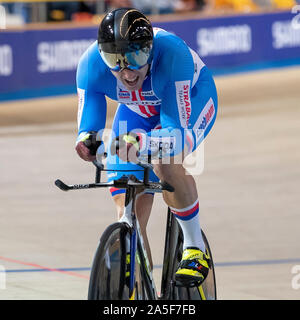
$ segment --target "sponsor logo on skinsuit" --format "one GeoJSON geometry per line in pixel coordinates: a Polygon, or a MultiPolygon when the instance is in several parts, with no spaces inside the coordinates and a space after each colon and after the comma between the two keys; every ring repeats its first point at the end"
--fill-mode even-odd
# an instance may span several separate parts
{"type": "Polygon", "coordinates": [[[161,150],[167,154],[173,152],[175,147],[175,138],[171,137],[151,137],[149,141],[149,149],[152,151],[156,151],[161,150]]]}
{"type": "Polygon", "coordinates": [[[179,81],[175,83],[176,87],[176,93],[177,103],[180,121],[181,125],[184,129],[188,127],[188,123],[191,115],[191,109],[190,88],[190,81],[179,81]]]}
{"type": "Polygon", "coordinates": [[[119,99],[129,99],[130,97],[130,93],[128,91],[121,89],[119,89],[119,94],[118,92],[119,99]]]}
{"type": "Polygon", "coordinates": [[[208,126],[211,122],[215,114],[215,107],[212,98],[210,98],[198,118],[195,124],[193,129],[196,136],[196,142],[198,142],[204,134],[205,131],[208,126]]]}
{"type": "Polygon", "coordinates": [[[143,91],[141,92],[141,96],[145,97],[150,96],[154,96],[154,94],[153,90],[149,91],[143,91]]]}

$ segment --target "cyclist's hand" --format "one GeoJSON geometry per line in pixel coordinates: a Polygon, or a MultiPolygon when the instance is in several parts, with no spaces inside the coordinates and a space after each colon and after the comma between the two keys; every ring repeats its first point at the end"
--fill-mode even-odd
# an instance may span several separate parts
{"type": "Polygon", "coordinates": [[[76,149],[77,153],[80,157],[81,158],[86,161],[92,161],[96,160],[96,156],[90,154],[90,150],[86,147],[82,141],[81,141],[79,142],[78,142],[75,149],[76,149]]]}
{"type": "Polygon", "coordinates": [[[97,133],[93,131],[90,132],[89,132],[81,138],[81,140],[77,143],[76,148],[75,148],[78,154],[83,160],[88,161],[92,161],[96,160],[96,154],[97,150],[101,143],[101,141],[96,141],[97,133]]]}
{"type": "Polygon", "coordinates": [[[113,155],[117,154],[123,161],[136,163],[138,160],[141,142],[141,136],[137,134],[133,133],[128,133],[130,134],[125,134],[118,137],[112,142],[111,149],[111,154],[113,155]]]}

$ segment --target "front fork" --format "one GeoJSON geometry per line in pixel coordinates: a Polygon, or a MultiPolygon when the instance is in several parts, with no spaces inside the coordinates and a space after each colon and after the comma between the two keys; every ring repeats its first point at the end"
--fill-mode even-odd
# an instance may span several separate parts
{"type": "Polygon", "coordinates": [[[130,252],[130,270],[129,293],[129,297],[134,299],[135,287],[135,269],[137,246],[137,242],[139,238],[139,242],[140,240],[141,248],[143,253],[144,261],[139,261],[139,263],[143,263],[145,264],[144,268],[151,283],[153,290],[153,295],[156,300],[158,298],[156,289],[148,257],[138,220],[134,212],[134,201],[132,200],[136,198],[132,195],[132,199],[126,198],[125,206],[123,215],[119,220],[119,222],[125,222],[129,225],[131,229],[130,236],[130,241],[126,241],[126,252],[130,252]]]}

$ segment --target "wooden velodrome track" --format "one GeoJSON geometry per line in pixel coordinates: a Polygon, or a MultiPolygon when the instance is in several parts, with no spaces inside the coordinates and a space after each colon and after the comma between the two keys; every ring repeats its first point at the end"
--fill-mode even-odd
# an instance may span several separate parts
{"type": "MultiPolygon", "coordinates": [[[[201,222],[211,244],[215,261],[219,299],[300,299],[299,283],[296,272],[300,269],[299,200],[300,178],[300,67],[215,78],[220,98],[219,116],[205,143],[205,166],[202,174],[196,176],[201,206],[201,222]]],[[[74,143],[76,135],[77,96],[69,96],[4,103],[0,104],[0,173],[1,181],[0,204],[0,266],[6,270],[6,284],[0,287],[0,299],[86,299],[90,266],[98,240],[105,227],[116,219],[113,203],[107,190],[78,191],[63,193],[54,186],[55,179],[60,178],[68,183],[84,183],[94,180],[94,170],[92,166],[80,160],[74,152],[74,143]]],[[[153,252],[156,278],[160,279],[165,223],[165,208],[161,196],[157,195],[148,230],[153,252]]],[[[110,103],[110,117],[116,105],[110,103]]]]}

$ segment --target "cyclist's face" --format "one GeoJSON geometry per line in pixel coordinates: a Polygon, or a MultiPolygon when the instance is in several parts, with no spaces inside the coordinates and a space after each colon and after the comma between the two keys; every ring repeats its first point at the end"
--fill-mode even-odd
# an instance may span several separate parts
{"type": "Polygon", "coordinates": [[[145,79],[148,69],[149,65],[147,65],[142,68],[138,70],[123,69],[121,72],[111,71],[116,78],[122,82],[127,89],[128,91],[132,91],[139,90],[142,86],[143,82],[145,79]]]}

